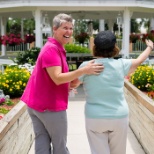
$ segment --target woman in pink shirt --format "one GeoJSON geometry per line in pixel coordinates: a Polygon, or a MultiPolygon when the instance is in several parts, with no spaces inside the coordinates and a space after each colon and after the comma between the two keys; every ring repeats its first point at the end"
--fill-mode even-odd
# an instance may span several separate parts
{"type": "Polygon", "coordinates": [[[84,74],[99,74],[103,70],[103,66],[99,64],[94,64],[94,61],[89,62],[86,66],[75,71],[69,72],[68,66],[66,60],[66,52],[63,46],[68,43],[73,33],[73,20],[71,16],[66,14],[59,14],[53,18],[53,37],[49,37],[47,42],[42,48],[37,60],[34,70],[28,82],[24,92],[21,98],[22,101],[26,103],[28,108],[28,112],[32,120],[35,136],[35,154],[70,154],[66,146],[67,134],[67,118],[66,111],[68,103],[68,94],[70,89],[76,87],[76,78],[84,74]]]}

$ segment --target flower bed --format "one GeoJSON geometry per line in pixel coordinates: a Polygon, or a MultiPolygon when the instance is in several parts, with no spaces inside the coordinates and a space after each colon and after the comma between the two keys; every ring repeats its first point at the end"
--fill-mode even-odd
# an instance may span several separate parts
{"type": "Polygon", "coordinates": [[[9,98],[16,97],[20,97],[22,94],[29,78],[30,76],[30,72],[25,68],[20,68],[19,66],[15,65],[11,66],[9,66],[3,71],[5,72],[0,73],[0,89],[3,90],[3,91],[5,95],[9,95],[11,97],[9,98]]]}
{"type": "Polygon", "coordinates": [[[124,89],[126,100],[127,100],[130,112],[129,117],[129,123],[131,128],[136,136],[138,140],[141,144],[144,150],[147,154],[154,154],[154,147],[153,149],[154,137],[154,101],[137,88],[133,85],[127,80],[125,80],[125,85],[124,89]]]}
{"type": "Polygon", "coordinates": [[[0,85],[1,93],[0,97],[1,99],[1,103],[0,108],[2,109],[2,113],[0,114],[1,118],[0,123],[0,153],[6,154],[19,153],[24,154],[28,153],[29,150],[33,142],[34,137],[31,120],[27,112],[25,103],[19,101],[21,95],[25,87],[30,75],[31,69],[29,71],[29,65],[22,66],[22,65],[17,66],[17,65],[9,66],[5,69],[4,73],[0,71],[0,85]],[[8,94],[11,98],[10,101],[12,102],[11,103],[7,101],[6,97],[8,94]]]}
{"type": "Polygon", "coordinates": [[[0,106],[0,121],[12,108],[19,102],[20,98],[19,97],[17,98],[10,99],[8,103],[1,103],[0,106]]]}
{"type": "Polygon", "coordinates": [[[154,152],[153,144],[154,142],[154,100],[154,70],[153,66],[145,65],[140,65],[132,75],[125,80],[125,86],[124,90],[126,99],[127,100],[130,112],[129,118],[130,120],[130,126],[132,129],[138,140],[141,144],[144,150],[147,154],[153,154],[154,152]]]}
{"type": "Polygon", "coordinates": [[[129,81],[135,86],[139,89],[147,94],[150,98],[154,99],[154,71],[153,66],[144,65],[140,65],[142,66],[139,66],[133,74],[129,77],[129,81]]]}
{"type": "Polygon", "coordinates": [[[18,103],[19,99],[20,98],[25,87],[30,76],[31,70],[32,72],[31,65],[26,64],[24,65],[15,65],[15,64],[12,66],[7,66],[4,72],[0,72],[0,118],[1,120],[4,116],[6,114],[18,103]],[[11,100],[10,98],[11,96],[11,100]]]}
{"type": "Polygon", "coordinates": [[[33,142],[34,138],[34,137],[31,120],[28,114],[26,109],[26,105],[22,102],[21,101],[15,105],[0,121],[0,153],[3,154],[15,154],[19,153],[20,154],[27,154],[33,142]]]}

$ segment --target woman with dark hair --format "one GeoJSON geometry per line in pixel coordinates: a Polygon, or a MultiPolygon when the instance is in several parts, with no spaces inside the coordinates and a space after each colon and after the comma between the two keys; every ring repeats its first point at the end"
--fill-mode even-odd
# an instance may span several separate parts
{"type": "MultiPolygon", "coordinates": [[[[100,31],[94,40],[93,56],[96,58],[95,61],[97,63],[103,64],[104,68],[103,72],[100,73],[100,75],[83,75],[79,78],[83,85],[85,92],[86,96],[85,113],[85,118],[86,130],[89,143],[91,150],[91,154],[126,154],[126,146],[128,123],[128,118],[129,112],[127,103],[125,99],[123,90],[124,86],[124,78],[127,74],[131,73],[148,57],[151,52],[153,48],[153,42],[149,40],[146,40],[147,47],[141,55],[136,59],[122,59],[124,58],[116,59],[112,58],[119,54],[119,49],[116,44],[116,38],[114,34],[110,31],[100,31]]],[[[89,62],[83,62],[79,68],[83,67],[89,62]]]]}

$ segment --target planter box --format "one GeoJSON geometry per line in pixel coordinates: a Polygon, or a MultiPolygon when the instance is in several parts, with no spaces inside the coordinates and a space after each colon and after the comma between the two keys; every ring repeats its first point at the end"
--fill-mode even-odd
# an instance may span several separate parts
{"type": "Polygon", "coordinates": [[[130,126],[136,136],[138,140],[141,144],[144,150],[147,154],[154,154],[154,101],[147,96],[133,85],[129,82],[130,81],[125,80],[125,85],[124,90],[126,99],[128,103],[130,112],[130,126]]]}
{"type": "Polygon", "coordinates": [[[26,105],[22,102],[20,101],[15,107],[11,109],[11,111],[4,116],[4,118],[0,120],[0,153],[3,154],[27,154],[33,142],[34,137],[31,120],[28,114],[26,109],[26,105]]]}

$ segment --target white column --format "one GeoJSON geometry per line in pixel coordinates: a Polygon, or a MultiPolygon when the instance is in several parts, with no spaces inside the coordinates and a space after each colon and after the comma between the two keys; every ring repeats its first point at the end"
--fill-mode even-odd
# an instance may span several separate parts
{"type": "Polygon", "coordinates": [[[21,18],[21,38],[24,39],[24,20],[25,19],[21,18]]]}
{"type": "MultiPolygon", "coordinates": [[[[2,17],[0,18],[1,28],[1,34],[2,36],[6,34],[6,18],[2,17]]],[[[1,56],[7,55],[6,54],[6,46],[5,45],[1,45],[1,56]]]]}
{"type": "Polygon", "coordinates": [[[105,29],[105,23],[103,19],[100,19],[99,22],[99,31],[104,31],[105,29]]]}
{"type": "Polygon", "coordinates": [[[43,44],[42,35],[42,15],[41,10],[37,9],[37,11],[36,9],[34,14],[35,20],[35,41],[36,39],[35,45],[36,47],[40,47],[41,48],[43,44]]]}
{"type": "Polygon", "coordinates": [[[122,49],[121,53],[122,53],[124,58],[129,58],[129,41],[130,29],[130,25],[131,13],[128,9],[127,7],[124,11],[123,18],[123,34],[122,45],[122,49]]]}
{"type": "Polygon", "coordinates": [[[150,30],[154,30],[154,18],[151,18],[150,23],[150,30]]]}

